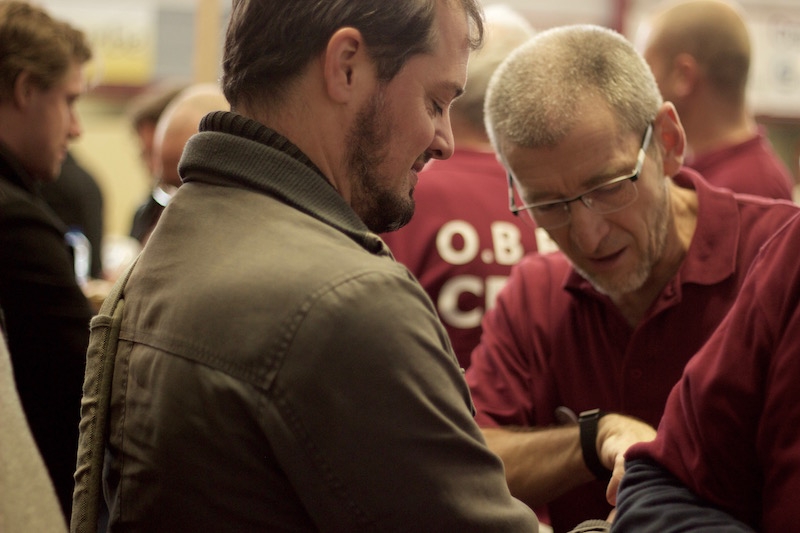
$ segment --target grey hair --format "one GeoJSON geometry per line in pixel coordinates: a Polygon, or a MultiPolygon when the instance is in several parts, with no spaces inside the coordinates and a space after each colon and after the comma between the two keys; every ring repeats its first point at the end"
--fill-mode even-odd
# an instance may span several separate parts
{"type": "Polygon", "coordinates": [[[497,70],[490,81],[485,108],[488,135],[495,149],[502,158],[504,144],[509,143],[528,148],[552,147],[562,140],[580,118],[575,112],[586,99],[600,97],[617,118],[617,126],[621,131],[640,132],[654,119],[662,103],[662,98],[648,65],[623,36],[609,29],[592,25],[570,25],[551,29],[538,34],[516,50],[497,70]]]}

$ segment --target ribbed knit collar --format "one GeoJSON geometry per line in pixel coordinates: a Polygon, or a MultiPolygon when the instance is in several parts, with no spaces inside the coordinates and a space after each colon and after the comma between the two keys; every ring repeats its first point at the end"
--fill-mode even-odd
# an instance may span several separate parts
{"type": "Polygon", "coordinates": [[[257,142],[276,149],[290,156],[311,169],[325,179],[329,183],[321,171],[298,147],[285,137],[264,125],[256,121],[231,112],[217,111],[208,114],[200,121],[199,132],[210,131],[231,134],[257,142]]]}
{"type": "Polygon", "coordinates": [[[188,141],[179,165],[179,172],[185,182],[200,182],[225,186],[243,187],[274,196],[301,211],[345,233],[373,254],[390,255],[387,247],[377,235],[371,232],[314,163],[295,145],[283,136],[258,122],[233,112],[212,112],[202,119],[199,132],[188,141]]]}

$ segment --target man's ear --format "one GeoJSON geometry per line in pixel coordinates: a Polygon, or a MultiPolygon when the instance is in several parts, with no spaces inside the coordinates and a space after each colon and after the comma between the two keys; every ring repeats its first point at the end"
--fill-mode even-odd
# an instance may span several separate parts
{"type": "Polygon", "coordinates": [[[26,70],[19,73],[14,82],[13,91],[13,104],[19,109],[23,109],[27,108],[33,95],[33,92],[36,88],[30,72],[26,70]]]}
{"type": "Polygon", "coordinates": [[[669,94],[673,94],[678,98],[683,98],[694,92],[698,80],[699,72],[699,67],[695,58],[687,53],[680,53],[675,56],[672,62],[672,67],[670,75],[671,90],[669,94]]]}
{"type": "Polygon", "coordinates": [[[683,163],[686,146],[686,136],[675,107],[671,102],[665,102],[661,107],[654,120],[654,130],[653,135],[661,151],[664,175],[672,177],[678,172],[683,163]]]}
{"type": "Polygon", "coordinates": [[[373,71],[372,62],[366,51],[365,43],[361,34],[356,28],[344,27],[336,31],[329,40],[324,53],[324,71],[325,86],[329,97],[337,103],[346,103],[351,100],[362,84],[367,74],[373,71]]]}

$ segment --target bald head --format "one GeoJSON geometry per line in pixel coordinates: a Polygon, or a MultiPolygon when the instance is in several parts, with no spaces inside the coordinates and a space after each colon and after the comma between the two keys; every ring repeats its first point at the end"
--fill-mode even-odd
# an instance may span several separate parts
{"type": "MultiPolygon", "coordinates": [[[[644,54],[653,69],[660,86],[664,83],[659,74],[669,71],[682,53],[691,56],[698,65],[700,73],[713,91],[721,97],[734,102],[744,102],[751,55],[750,38],[741,9],[736,3],[720,0],[691,0],[670,3],[656,13],[649,22],[649,33],[645,38],[644,54]]],[[[665,98],[670,99],[670,95],[665,94],[665,98]]]]}
{"type": "Polygon", "coordinates": [[[181,183],[177,168],[184,147],[189,138],[198,132],[200,120],[207,114],[214,111],[231,109],[220,88],[214,84],[199,84],[188,87],[178,94],[166,108],[160,117],[155,130],[153,154],[156,175],[161,183],[178,187],[181,183]]]}

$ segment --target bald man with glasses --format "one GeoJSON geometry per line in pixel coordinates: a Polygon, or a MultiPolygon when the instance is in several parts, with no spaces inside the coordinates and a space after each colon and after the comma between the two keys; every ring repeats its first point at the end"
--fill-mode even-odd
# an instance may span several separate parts
{"type": "Polygon", "coordinates": [[[534,220],[559,245],[557,253],[529,255],[515,267],[494,308],[485,315],[481,344],[475,349],[467,376],[480,425],[491,449],[502,457],[511,492],[550,520],[556,532],[566,531],[587,518],[607,518],[616,499],[616,489],[624,469],[623,454],[632,443],[653,439],[669,392],[688,361],[720,323],[736,297],[749,266],[763,243],[799,210],[788,202],[743,196],[709,186],[698,173],[682,166],[687,139],[673,104],[663,102],[649,67],[628,41],[615,32],[591,25],[559,27],[539,34],[520,48],[499,67],[490,84],[486,106],[487,128],[494,147],[509,173],[511,211],[534,220]]]}

